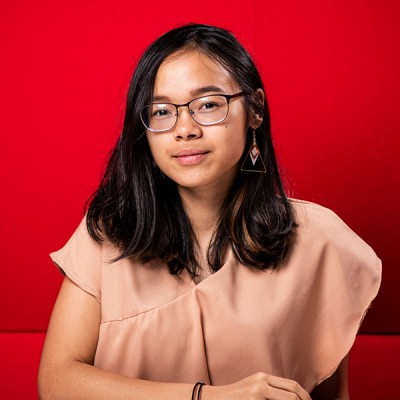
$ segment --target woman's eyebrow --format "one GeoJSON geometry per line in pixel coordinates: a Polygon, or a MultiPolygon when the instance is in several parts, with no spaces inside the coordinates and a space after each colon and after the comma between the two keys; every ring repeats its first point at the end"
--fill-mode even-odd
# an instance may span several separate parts
{"type": "MultiPolygon", "coordinates": [[[[190,91],[191,96],[196,97],[200,96],[203,94],[212,92],[217,93],[223,93],[226,91],[225,90],[219,87],[212,85],[208,86],[206,86],[194,89],[190,91]]],[[[171,99],[167,96],[161,95],[159,96],[154,96],[152,99],[153,102],[162,102],[160,101],[169,102],[170,100],[171,99]]]]}
{"type": "Polygon", "coordinates": [[[209,85],[211,86],[207,86],[195,89],[191,91],[191,95],[195,97],[207,93],[211,92],[215,92],[222,93],[226,91],[221,88],[213,85],[209,85]]]}
{"type": "Polygon", "coordinates": [[[168,102],[171,100],[166,96],[153,96],[152,98],[152,102],[158,102],[165,101],[163,102],[168,102]]]}

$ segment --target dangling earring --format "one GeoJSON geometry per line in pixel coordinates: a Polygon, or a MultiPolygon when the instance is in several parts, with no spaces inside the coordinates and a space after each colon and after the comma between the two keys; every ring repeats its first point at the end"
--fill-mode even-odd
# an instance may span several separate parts
{"type": "Polygon", "coordinates": [[[250,172],[255,172],[266,173],[266,168],[264,163],[256,141],[256,134],[254,129],[253,131],[253,142],[241,167],[241,171],[250,172]]]}

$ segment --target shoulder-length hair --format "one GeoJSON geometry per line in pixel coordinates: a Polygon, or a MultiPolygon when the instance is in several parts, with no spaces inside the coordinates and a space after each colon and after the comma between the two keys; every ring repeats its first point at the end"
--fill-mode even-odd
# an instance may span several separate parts
{"type": "MultiPolygon", "coordinates": [[[[211,58],[224,67],[243,91],[250,94],[244,97],[248,117],[254,113],[262,117],[262,122],[257,131],[257,142],[267,170],[265,174],[239,171],[221,208],[218,221],[208,251],[208,262],[213,272],[221,268],[224,253],[230,246],[236,259],[247,267],[260,269],[275,268],[285,256],[295,232],[296,224],[291,206],[285,194],[278,168],[271,136],[269,111],[266,100],[263,105],[255,94],[258,88],[263,89],[262,81],[253,61],[245,49],[230,32],[217,27],[198,24],[189,24],[172,30],[160,37],[147,48],[137,65],[128,92],[123,130],[112,152],[99,188],[89,199],[87,213],[87,227],[90,235],[97,241],[109,240],[120,249],[120,256],[114,260],[133,258],[145,263],[158,258],[164,261],[173,275],[186,270],[194,277],[199,266],[198,245],[187,215],[184,210],[175,182],[164,176],[153,160],[140,117],[140,109],[151,102],[156,74],[162,62],[169,56],[179,51],[197,51],[211,58]]],[[[242,159],[243,161],[252,142],[252,130],[247,131],[247,143],[242,159]]]]}

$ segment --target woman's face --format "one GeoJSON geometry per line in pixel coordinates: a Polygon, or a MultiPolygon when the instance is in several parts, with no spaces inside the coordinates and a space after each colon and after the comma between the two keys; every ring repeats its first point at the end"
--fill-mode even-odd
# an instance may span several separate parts
{"type": "MultiPolygon", "coordinates": [[[[232,98],[229,105],[229,114],[223,122],[210,126],[203,126],[194,121],[190,115],[187,107],[180,107],[178,121],[174,129],[162,133],[146,132],[151,152],[157,165],[164,174],[177,183],[179,189],[188,188],[200,188],[213,187],[220,189],[229,187],[235,176],[239,167],[238,163],[243,153],[246,139],[247,121],[243,97],[232,98]]],[[[165,102],[179,104],[184,104],[197,97],[213,94],[235,94],[242,90],[222,66],[207,56],[196,52],[178,52],[166,59],[161,65],[156,76],[153,97],[159,102],[165,102]]]]}

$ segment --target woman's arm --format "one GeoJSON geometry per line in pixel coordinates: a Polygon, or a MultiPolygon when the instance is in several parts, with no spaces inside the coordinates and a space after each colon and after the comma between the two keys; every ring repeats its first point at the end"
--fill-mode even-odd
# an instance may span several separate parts
{"type": "Polygon", "coordinates": [[[350,400],[348,389],[348,366],[349,354],[343,360],[333,375],[324,381],[319,385],[315,388],[311,395],[313,400],[350,400]]]}
{"type": "Polygon", "coordinates": [[[100,305],[96,299],[74,284],[69,278],[65,277],[52,314],[42,355],[39,373],[39,395],[41,400],[72,399],[97,399],[152,399],[159,398],[175,400],[180,399],[190,399],[193,384],[175,384],[157,383],[129,378],[94,367],[93,363],[97,344],[100,321],[100,305]]]}
{"type": "MultiPolygon", "coordinates": [[[[39,372],[39,396],[41,400],[92,400],[123,399],[145,400],[162,398],[164,400],[191,400],[193,384],[162,383],[125,377],[93,366],[98,337],[101,316],[100,305],[96,299],[74,284],[69,278],[65,277],[52,314],[44,347],[39,372]]],[[[267,399],[282,400],[291,399],[310,400],[309,396],[304,389],[294,381],[262,373],[258,373],[230,385],[220,386],[208,386],[203,388],[202,400],[217,400],[221,399],[232,400],[262,400],[267,399]]]]}

